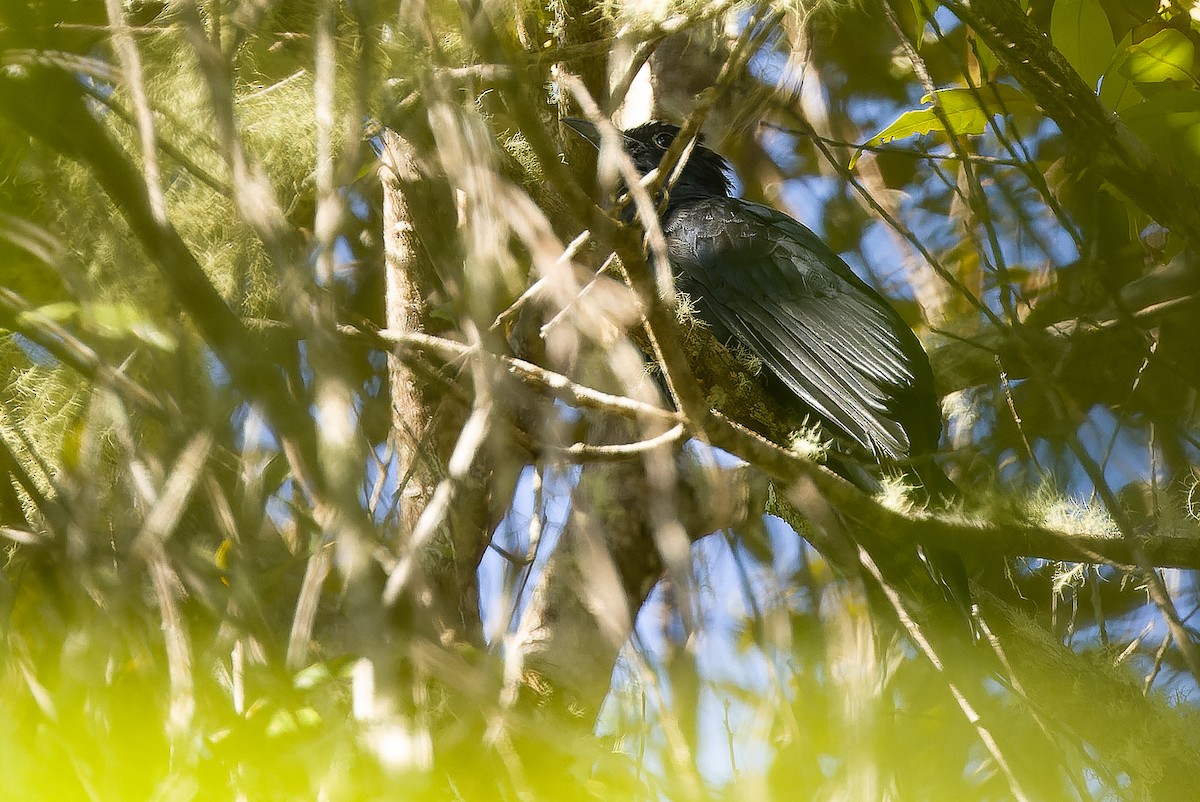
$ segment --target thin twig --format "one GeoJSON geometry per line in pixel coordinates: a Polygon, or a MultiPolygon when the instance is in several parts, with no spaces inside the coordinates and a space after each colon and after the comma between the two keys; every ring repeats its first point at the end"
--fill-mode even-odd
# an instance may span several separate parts
{"type": "Polygon", "coordinates": [[[1160,672],[1172,639],[1172,635],[1169,630],[1164,636],[1155,654],[1152,667],[1144,679],[1143,686],[1143,695],[1148,695],[1155,680],[1160,672]]]}
{"type": "Polygon", "coordinates": [[[575,461],[620,461],[642,456],[649,452],[671,443],[676,442],[683,438],[686,432],[684,426],[680,423],[659,435],[632,443],[604,445],[594,445],[579,443],[560,449],[556,449],[557,453],[570,458],[575,461]]]}
{"type": "Polygon", "coordinates": [[[305,574],[302,581],[290,627],[285,660],[285,664],[289,670],[295,671],[301,668],[307,655],[318,610],[320,596],[331,567],[334,544],[330,542],[321,542],[314,548],[306,563],[305,574]]]}
{"type": "MultiPolygon", "coordinates": [[[[535,281],[503,311],[499,313],[489,328],[489,332],[500,330],[531,300],[539,295],[544,289],[547,282],[547,276],[542,276],[535,281]]],[[[555,267],[569,264],[579,249],[589,241],[591,236],[590,231],[585,229],[570,242],[562,251],[555,263],[555,267]]]]}
{"type": "MultiPolygon", "coordinates": [[[[670,422],[680,422],[678,413],[626,397],[603,392],[577,383],[563,375],[518,358],[503,356],[485,355],[484,359],[496,359],[511,373],[521,379],[553,392],[561,399],[568,402],[629,417],[644,415],[670,422]]],[[[471,347],[458,342],[416,332],[397,332],[384,329],[371,332],[370,335],[393,346],[427,349],[453,359],[464,358],[476,353],[471,347]]],[[[361,336],[364,332],[348,327],[342,327],[343,332],[361,336]]]]}
{"type": "MultiPolygon", "coordinates": [[[[900,513],[872,502],[859,490],[823,468],[734,423],[719,413],[713,412],[707,433],[713,444],[753,464],[786,484],[802,474],[819,481],[823,493],[836,503],[858,513],[862,521],[874,519],[876,531],[895,532],[897,540],[907,538],[966,554],[998,554],[1077,562],[1093,562],[1122,568],[1137,564],[1128,539],[1108,533],[1069,533],[1022,522],[997,524],[963,523],[922,513],[900,513]]],[[[684,423],[679,414],[631,399],[606,393],[575,383],[565,376],[516,358],[487,356],[500,361],[512,374],[571,403],[625,416],[650,416],[673,423],[684,423]]],[[[1200,569],[1200,554],[1192,538],[1161,536],[1144,540],[1141,545],[1153,565],[1200,569]]],[[[373,333],[380,340],[404,347],[425,348],[452,358],[464,357],[473,349],[461,343],[416,333],[395,334],[385,330],[373,333]]],[[[363,337],[363,332],[345,327],[344,331],[363,337]]]]}

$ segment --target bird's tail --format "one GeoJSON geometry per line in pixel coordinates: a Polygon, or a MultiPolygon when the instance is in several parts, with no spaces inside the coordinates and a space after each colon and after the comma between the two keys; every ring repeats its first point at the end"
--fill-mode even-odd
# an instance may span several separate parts
{"type": "Polygon", "coordinates": [[[955,606],[969,628],[973,641],[978,642],[982,635],[975,603],[969,587],[967,572],[960,556],[953,551],[920,545],[917,548],[918,557],[947,600],[955,606]]]}
{"type": "MultiPolygon", "coordinates": [[[[968,625],[974,642],[981,638],[977,609],[969,587],[967,572],[960,556],[952,551],[934,547],[918,546],[918,555],[923,565],[939,587],[944,597],[957,608],[968,625]]],[[[960,488],[931,457],[908,465],[906,473],[917,480],[924,502],[937,509],[945,509],[963,500],[964,496],[960,488]]]]}
{"type": "Polygon", "coordinates": [[[939,465],[929,457],[906,466],[905,474],[917,481],[920,491],[924,496],[923,500],[938,508],[946,508],[957,502],[963,500],[964,496],[961,490],[939,465]]]}
{"type": "MultiPolygon", "coordinates": [[[[978,641],[982,635],[973,598],[970,590],[967,572],[960,556],[953,551],[920,545],[917,549],[918,558],[947,601],[954,605],[969,628],[973,641],[978,641]]],[[[906,479],[911,480],[919,500],[937,509],[944,509],[964,499],[962,491],[933,459],[925,459],[904,467],[903,473],[906,479]]],[[[831,456],[826,461],[826,466],[866,493],[875,494],[883,488],[879,478],[856,461],[831,456]]]]}

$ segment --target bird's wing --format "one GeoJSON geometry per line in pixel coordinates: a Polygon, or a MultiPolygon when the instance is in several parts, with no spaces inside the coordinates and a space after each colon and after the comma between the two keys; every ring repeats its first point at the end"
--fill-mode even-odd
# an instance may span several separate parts
{"type": "Polygon", "coordinates": [[[737,199],[715,198],[684,208],[667,223],[672,262],[681,273],[680,288],[692,295],[699,315],[720,336],[733,336],[763,361],[764,365],[826,423],[881,458],[900,460],[935,447],[939,422],[928,359],[915,335],[894,310],[808,229],[777,210],[737,199]]]}

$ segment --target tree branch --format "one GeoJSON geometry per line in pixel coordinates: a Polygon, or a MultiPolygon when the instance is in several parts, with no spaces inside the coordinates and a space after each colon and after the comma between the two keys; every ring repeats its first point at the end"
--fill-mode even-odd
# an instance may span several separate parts
{"type": "MultiPolygon", "coordinates": [[[[1117,532],[1068,532],[1026,521],[986,522],[924,512],[902,512],[889,508],[815,462],[795,454],[736,423],[720,412],[711,412],[706,433],[713,444],[749,462],[788,488],[801,479],[811,480],[819,491],[850,519],[862,525],[858,531],[878,533],[879,545],[918,542],[970,556],[1002,556],[1131,566],[1136,564],[1131,544],[1117,532]]],[[[579,385],[567,377],[510,357],[486,356],[504,366],[512,375],[542,390],[551,390],[563,399],[619,415],[631,417],[650,413],[678,421],[677,414],[579,385]]],[[[1200,570],[1200,539],[1160,534],[1140,541],[1151,565],[1200,570]]],[[[375,336],[403,350],[431,350],[447,358],[463,357],[472,349],[463,344],[431,336],[382,331],[375,336]]]]}

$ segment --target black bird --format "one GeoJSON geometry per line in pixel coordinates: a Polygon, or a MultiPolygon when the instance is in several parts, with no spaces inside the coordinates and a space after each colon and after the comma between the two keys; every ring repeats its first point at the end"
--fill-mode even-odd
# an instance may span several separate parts
{"type": "MultiPolygon", "coordinates": [[[[719,341],[739,343],[762,362],[767,371],[766,391],[782,404],[820,422],[827,435],[883,464],[909,464],[936,450],[942,425],[929,360],[917,337],[896,311],[810,230],[779,210],[731,196],[725,159],[698,143],[669,194],[661,221],[678,288],[692,299],[697,315],[719,341]]],[[[665,122],[651,122],[624,132],[624,146],[641,175],[657,167],[680,129],[665,122]]],[[[588,122],[570,119],[565,123],[598,146],[600,133],[588,122]]],[[[944,487],[930,487],[930,494],[942,493],[944,487]]]]}
{"type": "MultiPolygon", "coordinates": [[[[764,390],[786,408],[815,420],[843,451],[904,468],[933,500],[948,501],[958,495],[957,489],[930,457],[940,438],[941,418],[929,360],[917,336],[893,308],[807,227],[776,209],[731,196],[727,162],[712,150],[697,142],[659,213],[678,289],[691,297],[697,316],[719,341],[738,343],[763,362],[766,372],[764,390]]],[[[623,132],[623,147],[643,176],[659,164],[681,129],[657,120],[623,132]]],[[[970,604],[962,562],[953,553],[924,554],[920,554],[949,597],[969,615],[970,604]]],[[[863,490],[877,490],[868,474],[838,459],[829,465],[863,490]]],[[[599,130],[587,121],[568,119],[564,122],[599,148],[599,130]]]]}

